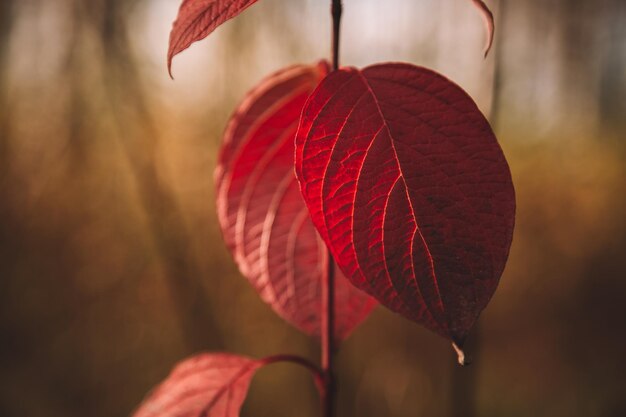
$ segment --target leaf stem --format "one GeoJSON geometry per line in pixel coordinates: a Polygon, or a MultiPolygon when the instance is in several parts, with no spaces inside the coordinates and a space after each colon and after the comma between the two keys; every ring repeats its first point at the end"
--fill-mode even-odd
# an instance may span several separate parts
{"type": "Polygon", "coordinates": [[[296,364],[301,366],[305,368],[311,372],[313,376],[318,389],[323,392],[325,388],[325,376],[323,371],[316,365],[307,359],[296,355],[285,354],[281,354],[263,358],[261,361],[264,365],[268,365],[281,362],[286,362],[296,364]]]}
{"type": "Polygon", "coordinates": [[[333,24],[332,41],[332,66],[333,70],[337,70],[339,67],[339,60],[340,38],[340,28],[341,20],[343,9],[342,0],[332,0],[331,8],[331,12],[333,24]]]}

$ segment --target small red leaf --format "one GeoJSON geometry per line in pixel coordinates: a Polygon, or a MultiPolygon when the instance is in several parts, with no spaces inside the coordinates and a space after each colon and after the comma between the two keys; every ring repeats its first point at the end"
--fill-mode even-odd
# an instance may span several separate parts
{"type": "Polygon", "coordinates": [[[238,417],[242,405],[245,399],[251,380],[256,372],[265,362],[231,354],[202,354],[188,359],[178,364],[167,378],[152,392],[148,396],[132,416],[137,417],[238,417]]]}
{"type": "Polygon", "coordinates": [[[493,43],[495,26],[494,22],[494,18],[492,13],[485,3],[481,0],[471,0],[475,7],[477,7],[483,18],[485,26],[487,33],[487,37],[486,44],[484,50],[484,56],[486,57],[491,48],[493,43]]]}
{"type": "MultiPolygon", "coordinates": [[[[235,112],[226,130],[216,173],[218,216],[225,240],[240,269],[267,303],[282,317],[302,331],[310,335],[319,336],[321,323],[321,283],[327,268],[327,249],[311,222],[294,174],[294,139],[302,109],[307,98],[328,71],[327,62],[312,66],[299,65],[285,69],[268,77],[250,92],[235,112]]],[[[344,339],[353,328],[366,318],[376,303],[373,299],[354,288],[338,270],[336,276],[336,305],[335,332],[337,340],[344,339]]]]}
{"type": "Polygon", "coordinates": [[[306,102],[296,140],[296,172],[314,223],[342,270],[352,282],[391,309],[462,345],[467,333],[495,291],[509,253],[514,223],[514,192],[508,165],[489,124],[470,97],[458,86],[435,72],[408,64],[380,64],[361,70],[347,68],[329,74],[306,102]]]}
{"type": "Polygon", "coordinates": [[[173,25],[170,35],[168,55],[168,72],[172,75],[171,68],[173,57],[187,48],[194,42],[204,39],[219,26],[226,21],[236,16],[258,0],[183,0],[179,10],[177,18],[173,25]]]}

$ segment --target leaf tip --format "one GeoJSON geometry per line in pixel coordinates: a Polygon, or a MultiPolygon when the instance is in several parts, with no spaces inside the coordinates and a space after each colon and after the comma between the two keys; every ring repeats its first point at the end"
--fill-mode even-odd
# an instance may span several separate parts
{"type": "Polygon", "coordinates": [[[483,18],[487,32],[487,37],[486,44],[484,50],[484,58],[486,58],[493,44],[494,38],[495,27],[494,18],[493,14],[486,4],[481,0],[472,0],[473,4],[478,8],[483,18]]]}
{"type": "MultiPolygon", "coordinates": [[[[173,60],[176,55],[180,52],[176,45],[176,33],[175,35],[177,21],[174,23],[169,36],[169,41],[167,53],[167,67],[169,76],[172,80],[174,79],[172,69],[173,60]]],[[[182,5],[181,8],[182,10],[182,5]]]]}
{"type": "Polygon", "coordinates": [[[168,73],[170,78],[173,80],[174,79],[172,69],[173,60],[175,56],[176,56],[178,52],[175,48],[173,38],[173,33],[170,33],[170,39],[167,52],[167,58],[166,60],[168,73]]]}
{"type": "Polygon", "coordinates": [[[471,364],[471,358],[466,355],[461,345],[456,343],[457,342],[453,342],[452,345],[457,355],[457,360],[460,366],[466,366],[471,364]]]}
{"type": "Polygon", "coordinates": [[[171,80],[174,80],[172,69],[172,58],[170,57],[168,57],[167,64],[168,73],[171,80]]]}

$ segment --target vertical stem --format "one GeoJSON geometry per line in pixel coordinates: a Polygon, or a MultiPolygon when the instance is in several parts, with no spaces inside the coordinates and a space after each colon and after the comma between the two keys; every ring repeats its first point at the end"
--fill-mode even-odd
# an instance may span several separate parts
{"type": "MultiPolygon", "coordinates": [[[[335,379],[333,366],[335,315],[335,262],[329,249],[327,252],[327,266],[322,285],[322,301],[321,305],[322,311],[321,342],[322,346],[321,361],[323,375],[322,412],[324,417],[333,417],[335,414],[335,379]]],[[[339,67],[340,24],[343,6],[341,0],[332,0],[331,7],[332,23],[332,69],[336,71],[339,67]]]]}
{"type": "Polygon", "coordinates": [[[333,359],[334,337],[334,324],[335,320],[334,297],[335,293],[334,289],[335,267],[332,255],[328,250],[327,259],[327,268],[322,287],[322,352],[321,364],[324,377],[324,386],[322,398],[322,409],[324,417],[331,417],[334,415],[335,398],[335,381],[333,367],[334,363],[333,359]]]}
{"type": "Polygon", "coordinates": [[[341,19],[343,8],[341,0],[332,0],[331,11],[332,18],[333,22],[332,45],[332,64],[333,70],[337,70],[339,67],[339,60],[340,38],[340,27],[341,19]]]}

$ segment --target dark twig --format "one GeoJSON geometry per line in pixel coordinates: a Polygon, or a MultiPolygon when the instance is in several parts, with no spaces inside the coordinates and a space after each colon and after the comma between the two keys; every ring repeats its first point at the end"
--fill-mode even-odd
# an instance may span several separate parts
{"type": "Polygon", "coordinates": [[[339,67],[340,34],[340,29],[341,19],[343,8],[341,0],[332,0],[331,8],[331,12],[333,24],[332,41],[332,64],[333,70],[337,70],[339,67]]]}

